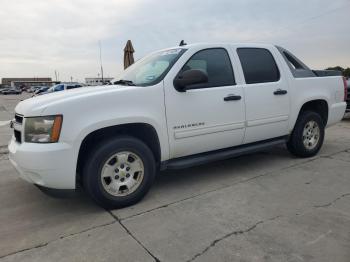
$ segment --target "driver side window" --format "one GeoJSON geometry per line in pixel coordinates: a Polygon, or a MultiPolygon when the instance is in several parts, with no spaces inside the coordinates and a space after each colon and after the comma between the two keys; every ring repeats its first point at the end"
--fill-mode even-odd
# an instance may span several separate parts
{"type": "Polygon", "coordinates": [[[198,84],[198,88],[206,88],[224,86],[228,86],[235,85],[235,81],[232,67],[230,59],[227,52],[224,48],[212,48],[199,51],[191,57],[183,67],[180,72],[180,74],[188,70],[194,69],[201,70],[208,75],[208,83],[202,84],[198,84]]]}

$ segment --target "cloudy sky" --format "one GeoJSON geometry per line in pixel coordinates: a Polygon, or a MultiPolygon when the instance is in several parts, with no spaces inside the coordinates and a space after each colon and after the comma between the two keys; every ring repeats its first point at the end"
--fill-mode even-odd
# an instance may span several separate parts
{"type": "Polygon", "coordinates": [[[169,0],[103,0],[0,0],[0,77],[54,77],[54,70],[59,71],[60,80],[69,80],[71,76],[78,81],[83,81],[85,77],[96,77],[99,72],[99,53],[98,42],[101,41],[103,66],[106,76],[117,77],[122,69],[123,57],[123,48],[127,40],[131,39],[136,50],[135,57],[140,58],[152,51],[176,45],[184,38],[187,43],[202,42],[263,42],[279,44],[291,51],[313,68],[322,69],[329,66],[339,65],[350,68],[350,0],[217,0],[213,1],[169,0]]]}

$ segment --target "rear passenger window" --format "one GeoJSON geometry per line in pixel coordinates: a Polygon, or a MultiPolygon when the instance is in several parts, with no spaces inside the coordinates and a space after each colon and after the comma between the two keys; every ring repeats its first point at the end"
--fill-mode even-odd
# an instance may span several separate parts
{"type": "Polygon", "coordinates": [[[237,51],[242,67],[244,74],[245,80],[247,84],[263,83],[270,82],[277,82],[280,78],[280,74],[276,63],[272,55],[269,50],[261,48],[238,48],[237,51]]]}
{"type": "Polygon", "coordinates": [[[204,71],[208,76],[208,83],[204,84],[200,84],[197,88],[203,88],[223,86],[235,85],[234,75],[230,59],[226,50],[222,48],[214,48],[210,49],[206,49],[198,52],[191,57],[183,67],[179,73],[192,69],[196,69],[204,71]]]}

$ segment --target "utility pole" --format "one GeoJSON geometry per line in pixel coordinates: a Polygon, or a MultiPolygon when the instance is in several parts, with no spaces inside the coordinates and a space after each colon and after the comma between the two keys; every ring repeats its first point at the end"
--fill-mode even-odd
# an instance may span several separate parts
{"type": "Polygon", "coordinates": [[[101,41],[99,41],[99,48],[100,62],[101,71],[102,85],[104,82],[103,71],[102,60],[102,56],[101,45],[101,41]]]}

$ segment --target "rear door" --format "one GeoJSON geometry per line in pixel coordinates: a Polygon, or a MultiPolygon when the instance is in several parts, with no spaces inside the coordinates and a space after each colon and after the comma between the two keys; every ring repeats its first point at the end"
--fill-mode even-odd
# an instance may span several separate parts
{"type": "Polygon", "coordinates": [[[278,59],[273,58],[276,51],[272,48],[255,48],[243,47],[236,50],[240,61],[245,81],[244,90],[245,95],[246,121],[246,130],[244,143],[248,143],[283,136],[288,133],[288,123],[290,111],[290,97],[288,84],[282,71],[282,67],[278,59]]]}
{"type": "Polygon", "coordinates": [[[166,113],[167,117],[168,132],[170,148],[170,157],[174,158],[233,146],[242,144],[245,126],[244,125],[245,118],[244,99],[243,91],[241,86],[236,85],[234,74],[235,65],[231,64],[232,57],[224,46],[219,48],[195,49],[188,49],[181,58],[174,66],[164,80],[166,113]],[[202,70],[207,73],[209,82],[204,84],[200,84],[196,88],[182,92],[177,91],[173,85],[173,81],[177,74],[190,69],[197,69],[202,70]]]}

